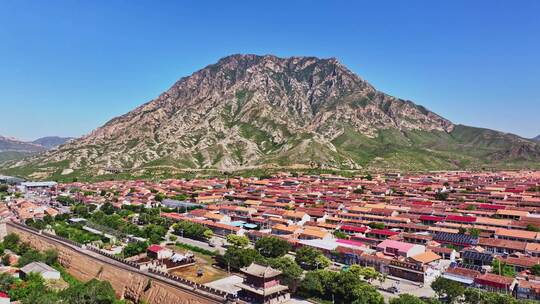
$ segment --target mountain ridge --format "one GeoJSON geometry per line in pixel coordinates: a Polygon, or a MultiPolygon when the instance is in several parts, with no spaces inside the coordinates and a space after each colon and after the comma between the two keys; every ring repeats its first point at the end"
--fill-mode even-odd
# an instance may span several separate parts
{"type": "Polygon", "coordinates": [[[48,149],[51,149],[59,146],[65,143],[70,140],[74,139],[73,137],[69,137],[51,136],[45,136],[47,137],[42,137],[32,141],[32,143],[43,146],[44,147],[48,149]]]}
{"type": "Polygon", "coordinates": [[[23,141],[13,137],[5,137],[0,135],[0,163],[10,161],[21,159],[56,147],[63,143],[72,138],[66,138],[55,136],[39,138],[39,139],[32,141],[23,141]]]}
{"type": "Polygon", "coordinates": [[[336,58],[296,57],[282,58],[271,55],[246,55],[234,54],[176,81],[171,88],[154,99],[123,115],[114,118],[89,134],[31,159],[9,164],[12,169],[34,167],[38,163],[62,164],[37,169],[44,174],[58,174],[62,172],[92,171],[104,175],[104,168],[118,168],[128,170],[158,167],[233,170],[263,167],[288,167],[357,169],[375,167],[391,167],[402,169],[460,168],[513,161],[523,164],[540,159],[540,146],[520,137],[490,130],[457,125],[420,105],[381,92],[343,65],[336,58]]]}

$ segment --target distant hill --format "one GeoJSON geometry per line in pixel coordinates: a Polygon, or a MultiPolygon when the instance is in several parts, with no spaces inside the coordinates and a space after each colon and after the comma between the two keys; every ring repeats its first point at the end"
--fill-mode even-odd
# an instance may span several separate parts
{"type": "Polygon", "coordinates": [[[540,135],[536,136],[538,137],[532,138],[532,140],[540,142],[540,135]]]}
{"type": "Polygon", "coordinates": [[[59,146],[72,139],[74,139],[70,137],[69,137],[47,136],[49,137],[43,137],[33,141],[32,143],[40,145],[48,149],[51,149],[59,146]]]}
{"type": "Polygon", "coordinates": [[[12,160],[16,160],[31,156],[36,154],[56,147],[64,143],[71,138],[66,138],[53,136],[49,137],[44,137],[31,142],[22,141],[15,138],[6,137],[0,136],[0,163],[12,160]]]}
{"type": "Polygon", "coordinates": [[[232,55],[181,79],[156,99],[142,105],[126,114],[111,120],[88,135],[68,142],[57,149],[45,152],[23,161],[10,163],[5,171],[42,177],[51,175],[94,176],[107,173],[106,168],[143,171],[162,170],[169,174],[175,170],[202,169],[235,170],[265,168],[321,168],[354,169],[427,170],[482,168],[516,168],[537,166],[540,159],[540,144],[517,136],[486,129],[457,125],[420,105],[381,92],[333,58],[298,57],[282,58],[270,55],[232,55]]]}

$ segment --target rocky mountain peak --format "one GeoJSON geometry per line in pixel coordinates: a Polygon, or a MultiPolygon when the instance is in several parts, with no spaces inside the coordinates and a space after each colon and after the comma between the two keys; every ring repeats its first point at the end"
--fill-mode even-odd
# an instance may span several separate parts
{"type": "Polygon", "coordinates": [[[178,81],[168,90],[155,99],[138,107],[129,113],[113,119],[90,134],[66,144],[59,149],[43,154],[41,161],[58,162],[69,159],[70,169],[77,169],[86,166],[97,168],[109,165],[124,168],[130,168],[167,163],[176,167],[215,168],[242,168],[272,164],[278,166],[322,162],[338,166],[355,167],[361,165],[336,145],[336,141],[343,136],[353,133],[368,139],[376,139],[381,131],[392,130],[399,132],[417,131],[450,133],[455,128],[451,122],[413,102],[393,97],[379,91],[334,58],[298,57],[283,58],[271,55],[235,54],[224,58],[178,81]],[[312,156],[306,157],[309,150],[312,156]]]}

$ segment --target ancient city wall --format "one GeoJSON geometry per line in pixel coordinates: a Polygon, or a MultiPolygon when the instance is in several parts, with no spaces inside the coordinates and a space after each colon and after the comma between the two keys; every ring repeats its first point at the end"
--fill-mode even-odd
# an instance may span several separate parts
{"type": "Polygon", "coordinates": [[[136,302],[142,299],[151,304],[194,304],[217,303],[224,302],[208,297],[206,297],[195,292],[175,286],[130,269],[116,265],[107,262],[106,258],[97,258],[84,253],[62,243],[46,237],[8,222],[0,224],[0,235],[3,239],[6,233],[14,233],[18,234],[23,242],[28,242],[33,247],[39,250],[44,250],[53,248],[58,251],[59,261],[67,270],[72,276],[81,281],[86,281],[94,278],[109,281],[116,292],[118,297],[132,300],[136,302]]]}

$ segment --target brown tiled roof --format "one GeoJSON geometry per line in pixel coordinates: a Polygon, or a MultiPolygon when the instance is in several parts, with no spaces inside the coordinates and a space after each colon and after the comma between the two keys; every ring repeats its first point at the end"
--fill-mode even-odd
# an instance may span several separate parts
{"type": "Polygon", "coordinates": [[[480,237],[479,240],[478,245],[483,246],[487,246],[505,248],[521,251],[524,251],[526,247],[527,243],[525,242],[506,240],[502,239],[488,238],[484,238],[480,237]]]}

